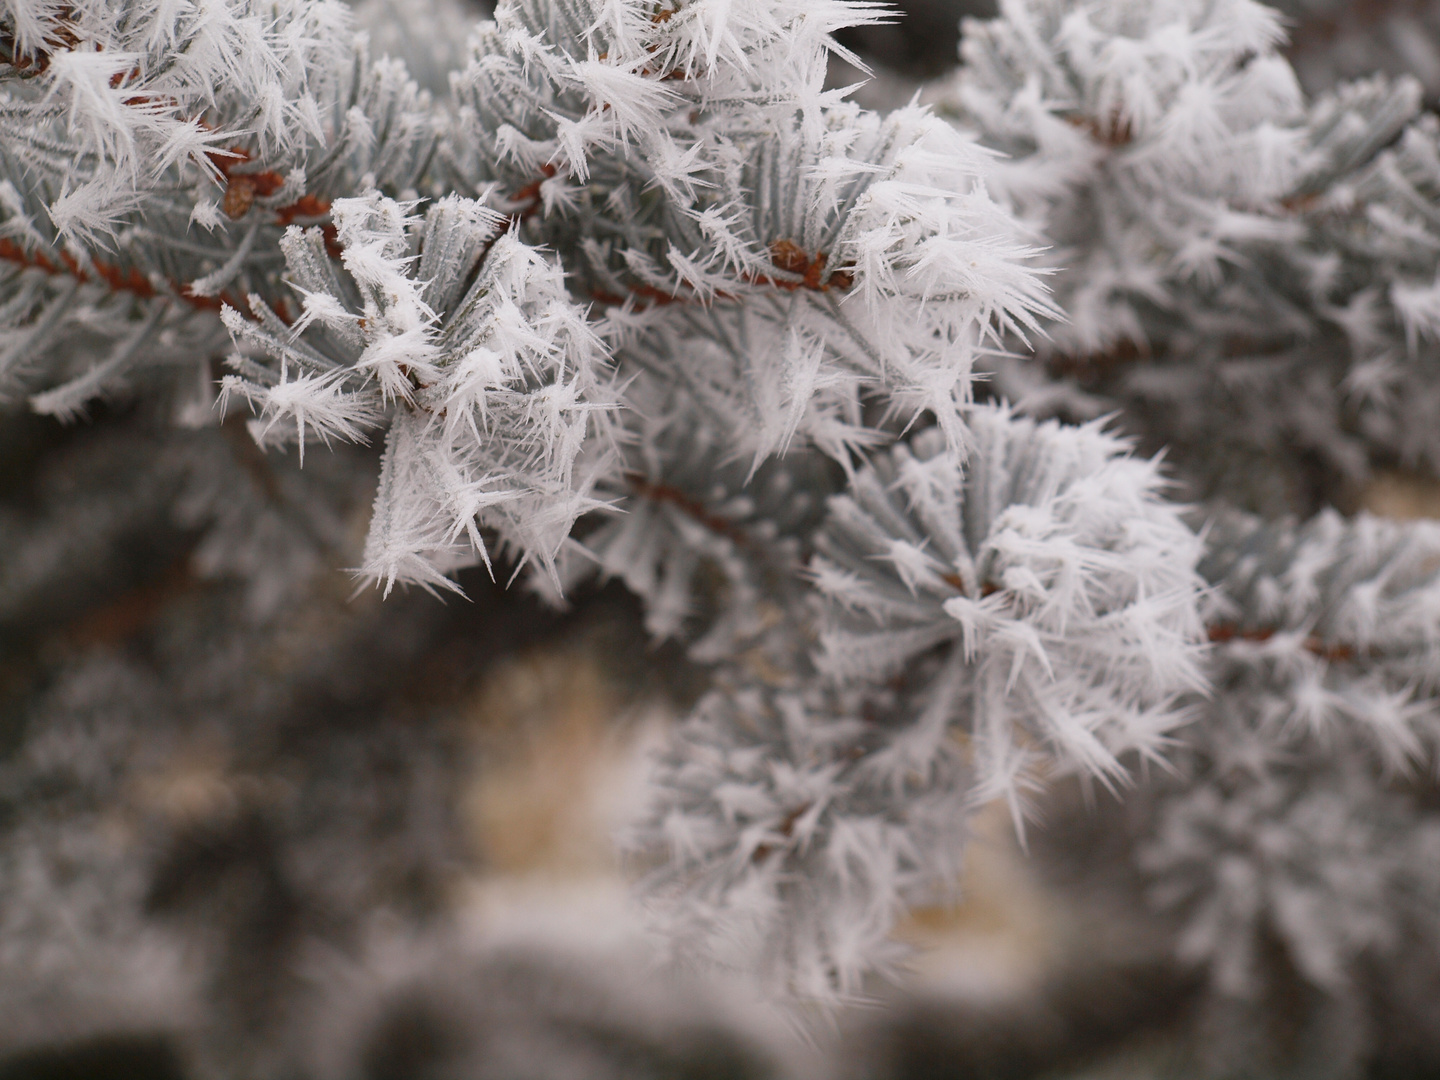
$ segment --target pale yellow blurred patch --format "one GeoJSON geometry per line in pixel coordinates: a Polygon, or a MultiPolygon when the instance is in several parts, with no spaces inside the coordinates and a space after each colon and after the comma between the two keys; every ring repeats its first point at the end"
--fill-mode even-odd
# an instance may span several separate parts
{"type": "Polygon", "coordinates": [[[233,812],[244,795],[253,795],[258,781],[251,777],[238,778],[229,771],[222,756],[211,748],[185,747],[158,769],[137,778],[133,785],[134,800],[142,810],[158,813],[172,822],[193,822],[216,818],[233,812]]]}
{"type": "Polygon", "coordinates": [[[974,834],[968,848],[957,904],[913,909],[896,928],[895,937],[918,950],[910,964],[917,987],[949,996],[981,1001],[1017,999],[1033,993],[1064,961],[1067,944],[1062,916],[1054,898],[1043,889],[1017,841],[1008,806],[1002,799],[982,809],[973,820],[974,834]]]}
{"type": "Polygon", "coordinates": [[[1362,507],[1374,515],[1399,520],[1411,520],[1440,518],[1440,481],[1408,472],[1396,471],[1382,471],[1376,473],[1363,494],[1362,507]]]}
{"type": "Polygon", "coordinates": [[[614,878],[618,871],[612,835],[627,814],[641,786],[644,737],[655,728],[654,709],[636,709],[607,677],[594,650],[574,647],[534,652],[505,661],[491,674],[465,711],[464,722],[476,763],[463,798],[462,814],[485,877],[614,878]]]}

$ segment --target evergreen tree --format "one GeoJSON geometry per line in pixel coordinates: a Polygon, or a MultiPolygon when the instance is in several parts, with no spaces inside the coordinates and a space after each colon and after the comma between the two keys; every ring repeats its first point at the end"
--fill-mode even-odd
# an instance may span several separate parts
{"type": "MultiPolygon", "coordinates": [[[[864,67],[834,34],[886,21],[883,5],[841,0],[502,0],[488,21],[436,0],[412,33],[398,4],[294,0],[0,0],[0,387],[15,431],[25,410],[71,422],[125,401],[146,417],[146,437],[95,451],[94,479],[69,493],[28,469],[29,510],[1,516],[0,615],[23,635],[56,582],[104,583],[118,541],[149,519],[171,521],[183,571],[226,583],[243,615],[167,646],[162,687],[122,659],[86,659],[34,694],[0,767],[6,836],[0,954],[56,980],[87,965],[86,948],[50,949],[67,932],[96,943],[114,983],[136,962],[141,916],[220,911],[208,992],[219,1006],[201,1060],[218,1074],[274,1075],[312,1050],[226,974],[298,942],[358,940],[392,873],[429,881],[423,806],[406,800],[444,754],[441,736],[364,731],[297,758],[398,809],[365,840],[336,841],[304,869],[312,823],[350,806],[335,780],[269,818],[237,795],[224,834],[263,835],[264,860],[220,858],[230,840],[183,840],[222,868],[211,892],[184,859],[146,874],[95,839],[128,774],[197,709],[263,728],[284,704],[245,685],[267,642],[292,634],[373,482],[359,584],[458,593],[467,567],[564,605],[599,579],[618,579],[641,600],[647,632],[684,650],[708,684],[654,766],[647,809],[623,836],[648,914],[677,959],[703,959],[791,1004],[853,1000],[902,964],[891,930],[908,905],[953,894],[976,809],[1003,797],[1017,829],[1057,784],[1101,785],[1135,807],[1125,838],[1151,907],[1172,924],[1174,957],[1201,980],[1199,1020],[1234,1033],[1195,1067],[1220,1073],[1312,1067],[1312,1044],[1233,1019],[1300,986],[1336,1076],[1375,1058],[1379,982],[1400,964],[1415,988],[1440,978],[1413,946],[1435,944],[1435,815],[1422,798],[1440,738],[1440,535],[1432,525],[1345,517],[1378,470],[1440,473],[1440,120],[1425,108],[1426,78],[1378,74],[1307,95],[1284,55],[1285,17],[1251,0],[1005,0],[996,18],[965,21],[960,67],[906,107],[872,112],[824,81],[831,57],[864,67]],[[342,888],[323,873],[338,851],[372,869],[342,888]],[[398,782],[370,758],[393,752],[398,782]]],[[[648,1069],[695,1068],[693,1046],[671,1051],[617,1019],[648,1069]]],[[[760,1075],[764,1058],[734,1050],[734,1075],[760,1075]]],[[[375,678],[337,662],[334,683],[375,678]]]]}

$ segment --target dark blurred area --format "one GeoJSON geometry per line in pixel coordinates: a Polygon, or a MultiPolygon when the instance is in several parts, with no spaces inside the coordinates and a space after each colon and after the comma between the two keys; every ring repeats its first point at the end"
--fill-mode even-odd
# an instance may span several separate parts
{"type": "Polygon", "coordinates": [[[836,35],[841,43],[869,62],[892,73],[917,82],[936,78],[957,65],[962,18],[991,18],[997,13],[998,5],[992,0],[908,0],[896,6],[894,18],[886,24],[847,28],[836,35]]]}
{"type": "Polygon", "coordinates": [[[363,965],[369,939],[448,933],[465,878],[486,872],[487,853],[465,820],[466,794],[492,741],[486,684],[496,666],[539,649],[584,656],[612,699],[686,691],[686,672],[647,643],[634,600],[616,586],[592,591],[563,613],[469,571],[459,576],[469,598],[358,594],[346,573],[364,529],[378,455],[365,449],[313,455],[302,475],[292,460],[258,453],[242,425],[184,431],[138,407],[118,406],[70,428],[15,412],[1,426],[0,601],[0,1076],[292,1075],[310,1052],[303,1016],[339,1007],[306,964],[363,965]],[[664,689],[649,682],[670,670],[664,689]]]}
{"type": "MultiPolygon", "coordinates": [[[[900,933],[921,950],[917,977],[903,992],[877,984],[873,1004],[818,1023],[799,1045],[778,1019],[737,1008],[730,988],[654,969],[641,933],[619,916],[625,888],[607,850],[605,801],[629,788],[653,725],[682,711],[704,684],[679,647],[648,642],[637,603],[615,584],[578,594],[562,612],[472,570],[459,576],[468,598],[354,593],[349,575],[367,516],[376,453],[365,448],[310,454],[303,474],[285,455],[257,455],[242,428],[179,429],[143,408],[118,405],[70,428],[15,414],[3,429],[0,595],[0,1079],[234,1077],[740,1080],[818,1075],[853,1080],[1193,1075],[1203,984],[1171,958],[1175,925],[1150,905],[1133,850],[1150,812],[1142,792],[1118,801],[1062,785],[1048,796],[1024,854],[1002,814],[980,838],[961,907],[917,912],[900,933]]],[[[1440,1017],[1396,1013],[1440,993],[1392,981],[1433,978],[1434,965],[1376,965],[1364,1029],[1383,1035],[1365,1050],[1373,1077],[1440,1077],[1440,1017]]],[[[1311,1024],[1350,1028],[1281,984],[1255,1015],[1311,1017],[1285,1040],[1316,1041],[1311,1024]]]]}

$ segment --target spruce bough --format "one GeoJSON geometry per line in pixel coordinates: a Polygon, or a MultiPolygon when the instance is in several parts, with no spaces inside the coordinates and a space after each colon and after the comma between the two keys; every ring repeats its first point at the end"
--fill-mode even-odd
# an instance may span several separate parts
{"type": "MultiPolygon", "coordinates": [[[[1125,793],[1143,767],[1173,774],[1136,863],[1185,923],[1176,955],[1209,973],[1217,1001],[1257,993],[1261,940],[1286,942],[1298,977],[1331,996],[1351,992],[1350,965],[1399,936],[1418,890],[1399,855],[1415,829],[1385,785],[1434,763],[1440,724],[1440,544],[1435,527],[1335,514],[1377,469],[1440,464],[1440,126],[1409,79],[1368,78],[1307,101],[1284,58],[1279,14],[1249,0],[1007,0],[997,19],[967,23],[961,68],[915,104],[881,115],[824,86],[836,30],[886,18],[881,5],[830,0],[503,0],[445,80],[375,55],[347,9],[328,1],[163,3],[0,1],[0,390],[12,404],[69,420],[120,394],[160,401],[187,425],[241,413],[262,450],[306,456],[335,441],[384,443],[360,582],[458,592],[454,571],[479,564],[559,600],[593,578],[619,578],[644,601],[652,634],[682,641],[714,681],[655,766],[648,811],[624,835],[650,909],[677,949],[763,978],[774,992],[834,1002],[900,960],[888,931],[905,908],[954,886],[974,811],[1002,797],[1021,831],[1033,794],[1069,774],[1125,793]],[[1334,869],[1373,856],[1364,889],[1334,869]],[[1269,849],[1242,824],[1259,816],[1279,831],[1269,849]],[[1372,831],[1345,831],[1351,805],[1372,831]]],[[[222,515],[212,561],[276,596],[295,519],[261,533],[222,515]]]]}

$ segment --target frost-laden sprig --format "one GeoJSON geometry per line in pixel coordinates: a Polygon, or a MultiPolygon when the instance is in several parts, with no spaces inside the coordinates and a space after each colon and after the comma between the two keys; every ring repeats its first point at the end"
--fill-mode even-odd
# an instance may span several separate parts
{"type": "Polygon", "coordinates": [[[21,156],[43,161],[62,147],[80,168],[50,203],[50,213],[65,234],[85,240],[113,231],[116,218],[134,209],[157,177],[182,162],[219,177],[215,153],[224,153],[239,136],[253,135],[265,157],[322,135],[321,104],[325,88],[347,53],[347,8],[329,0],[293,0],[265,5],[244,0],[179,6],[149,2],[7,0],[0,8],[0,135],[21,156]]]}
{"type": "Polygon", "coordinates": [[[1197,491],[1259,508],[1282,500],[1305,514],[1364,480],[1375,461],[1432,467],[1439,459],[1433,313],[1439,244],[1431,207],[1440,186],[1434,119],[1418,116],[1421,87],[1412,79],[1367,78],[1307,104],[1286,61],[1275,51],[1282,39],[1279,13],[1249,1],[1086,4],[1073,0],[1011,0],[997,20],[967,23],[962,70],[939,96],[962,124],[978,128],[982,141],[1009,154],[991,186],[1055,243],[1055,293],[1070,319],[1039,345],[1043,366],[1001,359],[1000,390],[1029,410],[1084,418],[1123,408],[1127,427],[1151,447],[1165,446],[1197,491]]]}
{"type": "Polygon", "coordinates": [[[829,52],[844,52],[829,35],[841,27],[876,21],[878,5],[827,0],[696,0],[686,3],[508,0],[495,6],[495,22],[480,25],[471,40],[471,63],[453,82],[463,118],[450,154],[460,174],[499,182],[513,193],[532,189],[536,201],[583,197],[586,183],[597,178],[609,190],[625,179],[641,180],[632,193],[637,198],[648,179],[684,189],[707,162],[691,136],[741,118],[750,123],[766,111],[786,116],[796,103],[812,106],[835,96],[821,93],[829,52]]]}
{"type": "Polygon", "coordinates": [[[277,244],[289,224],[327,224],[331,198],[374,186],[393,195],[421,185],[438,137],[430,103],[396,62],[371,62],[364,42],[345,33],[341,58],[327,73],[313,72],[320,129],[297,132],[292,142],[268,147],[256,134],[233,130],[209,169],[179,161],[146,182],[143,199],[115,222],[115,233],[104,246],[85,246],[61,233],[49,208],[63,186],[90,170],[82,146],[59,135],[36,143],[0,141],[0,394],[29,397],[35,410],[70,419],[95,399],[133,388],[187,384],[223,350],[225,334],[218,317],[220,307],[256,292],[285,316],[293,296],[280,280],[284,262],[277,244]]]}
{"type": "Polygon", "coordinates": [[[1168,309],[1177,303],[1176,294],[1218,281],[1227,265],[1241,260],[1236,246],[1256,239],[1296,241],[1299,227],[1263,212],[1291,191],[1304,166],[1303,101],[1289,66],[1274,50],[1283,37],[1279,13],[1249,0],[1219,2],[1126,0],[1101,6],[1069,0],[1006,0],[998,20],[967,20],[962,50],[963,65],[941,97],[941,107],[978,128],[983,141],[1009,155],[991,180],[995,190],[1056,244],[1057,291],[1068,322],[1055,330],[1058,348],[1082,356],[1101,353],[1121,342],[1152,343],[1151,308],[1168,309]]]}
{"type": "Polygon", "coordinates": [[[652,800],[645,817],[624,839],[636,859],[662,863],[641,882],[659,927],[682,953],[763,978],[772,988],[827,1003],[857,993],[867,972],[893,970],[904,949],[887,936],[906,905],[933,897],[957,881],[972,801],[969,769],[958,741],[935,747],[922,768],[895,769],[894,742],[905,741],[909,718],[894,693],[834,689],[812,675],[765,680],[733,671],[686,718],[652,777],[652,800]]]}
{"type": "Polygon", "coordinates": [[[1384,1004],[1392,984],[1409,977],[1433,978],[1436,906],[1440,899],[1435,853],[1440,850],[1440,819],[1380,774],[1366,739],[1349,729],[1322,739],[1305,734],[1278,744],[1274,732],[1256,728],[1245,702],[1246,686],[1220,687],[1201,719],[1186,732],[1187,752],[1178,756],[1179,774],[1148,796],[1147,824],[1136,854],[1153,905],[1176,916],[1175,958],[1204,976],[1201,1014],[1227,1033],[1207,1051],[1216,1072],[1232,1073],[1263,1061],[1313,1060],[1305,1075],[1319,1071],[1313,1048],[1288,1046],[1272,1019],[1280,1008],[1303,1030],[1326,1031],[1322,1054],[1329,1075],[1360,1075],[1360,1063],[1384,1032],[1384,1004]]]}
{"type": "MultiPolygon", "coordinates": [[[[138,284],[144,296],[130,289],[116,290],[106,276],[113,268],[102,259],[66,252],[79,275],[68,272],[67,263],[38,251],[22,252],[13,260],[0,257],[0,401],[26,400],[34,411],[68,421],[82,414],[91,403],[124,387],[192,383],[198,367],[225,347],[225,334],[214,313],[157,293],[144,278],[117,278],[122,284],[138,284]]],[[[0,180],[0,202],[6,197],[5,182],[0,180]]]]}
{"type": "Polygon", "coordinates": [[[1433,753],[1437,722],[1433,688],[1440,673],[1440,529],[1431,523],[1388,522],[1362,515],[1348,521],[1329,511],[1305,523],[1266,523],[1232,512],[1212,521],[1201,571],[1213,584],[1205,612],[1214,646],[1208,664],[1212,687],[1176,756],[1177,777],[1160,783],[1137,856],[1155,904],[1178,914],[1177,958],[1205,972],[1210,990],[1207,1009],[1240,1017],[1287,994],[1287,980],[1308,984],[1317,995],[1312,1004],[1359,1028],[1340,1041],[1363,1048],[1369,1037],[1365,982],[1411,942],[1430,943],[1440,881],[1428,865],[1440,829],[1394,781],[1433,753]]]}
{"type": "Polygon", "coordinates": [[[1243,715],[1252,726],[1280,746],[1307,736],[1324,742],[1348,731],[1378,751],[1387,769],[1403,769],[1428,756],[1440,731],[1440,710],[1434,698],[1440,679],[1440,526],[1427,522],[1392,522],[1362,514],[1348,521],[1330,510],[1301,525],[1290,521],[1268,524],[1238,515],[1224,516],[1213,525],[1201,571],[1215,586],[1207,616],[1210,637],[1218,647],[1212,662],[1213,681],[1224,695],[1227,708],[1243,715]]]}
{"type": "Polygon", "coordinates": [[[243,397],[259,412],[251,427],[261,444],[352,439],[389,419],[389,431],[362,574],[389,589],[397,581],[454,589],[446,572],[488,556],[480,527],[495,528],[503,546],[553,572],[553,559],[578,515],[596,505],[589,493],[596,478],[615,463],[609,433],[613,397],[602,347],[566,294],[561,273],[546,257],[503,231],[504,220],[475,202],[450,196],[431,206],[423,221],[408,215],[409,206],[375,194],[337,201],[333,208],[342,253],[339,272],[320,229],[288,230],[282,245],[303,314],[288,327],[259,296],[249,299],[253,320],[227,309],[226,325],[249,354],[233,357],[221,397],[243,397]]]}
{"type": "Polygon", "coordinates": [[[1132,751],[1151,758],[1164,749],[1167,733],[1190,716],[1184,697],[1205,684],[1200,665],[1200,540],[1160,494],[1165,485],[1157,462],[1130,457],[1126,442],[1093,424],[1074,429],[1015,417],[1005,408],[981,407],[966,415],[974,448],[964,466],[936,431],[923,432],[858,474],[848,495],[835,497],[811,570],[827,602],[821,669],[840,683],[899,679],[923,704],[905,748],[918,766],[958,728],[970,737],[981,793],[1006,794],[1018,814],[1018,786],[1035,767],[1072,770],[1110,780],[1123,774],[1119,755],[1132,751]]]}
{"type": "Polygon", "coordinates": [[[604,307],[624,365],[683,387],[759,461],[786,448],[798,435],[841,460],[868,440],[860,422],[861,388],[892,395],[896,410],[933,409],[958,443],[957,404],[968,400],[970,368],[989,335],[1035,329],[1038,314],[1053,314],[1013,222],[983,191],[990,157],[918,108],[879,118],[821,93],[812,75],[841,9],[819,2],[759,13],[744,4],[721,12],[703,3],[661,12],[629,2],[580,18],[585,6],[505,4],[475,38],[475,59],[455,85],[463,108],[451,151],[460,186],[499,181],[490,200],[523,220],[527,236],[573,255],[574,290],[604,307]],[[691,35],[703,13],[717,20],[712,55],[700,62],[691,35]],[[639,61],[606,44],[638,12],[639,61]]]}
{"type": "Polygon", "coordinates": [[[959,410],[970,398],[973,363],[1005,335],[1035,332],[1040,315],[1055,315],[1013,222],[984,191],[990,156],[918,107],[881,117],[846,105],[772,123],[762,132],[732,133],[716,151],[719,171],[713,190],[699,191],[690,206],[668,211],[662,250],[641,236],[586,245],[593,292],[612,302],[611,323],[638,334],[625,355],[654,375],[686,387],[709,412],[729,423],[758,460],[786,449],[797,435],[839,460],[874,441],[860,423],[862,401],[875,397],[904,419],[929,409],[955,446],[964,445],[959,410]]]}

